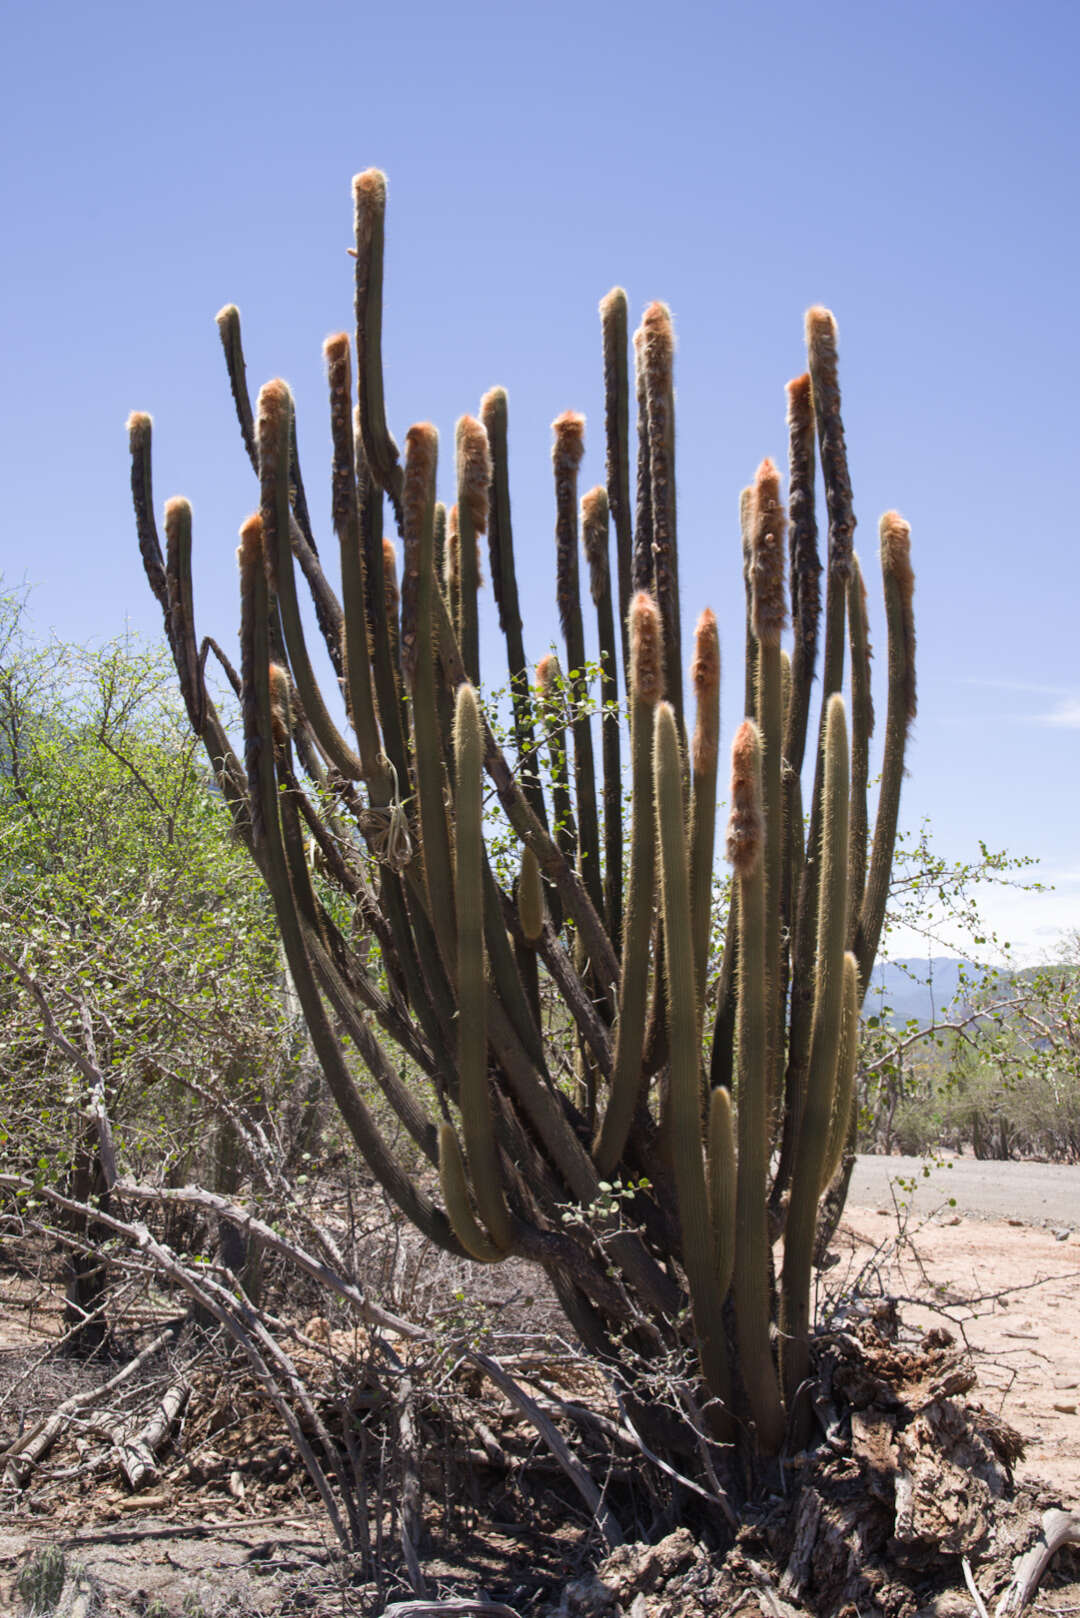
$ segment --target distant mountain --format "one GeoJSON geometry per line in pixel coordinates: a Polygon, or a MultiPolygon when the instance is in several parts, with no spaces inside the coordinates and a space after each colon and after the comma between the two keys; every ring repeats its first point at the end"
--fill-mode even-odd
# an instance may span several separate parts
{"type": "Polygon", "coordinates": [[[980,981],[982,973],[960,958],[934,957],[929,961],[925,958],[903,958],[877,963],[873,970],[863,1009],[864,1016],[887,1016],[892,1023],[902,1025],[912,1019],[923,1025],[940,1018],[960,993],[961,972],[966,976],[968,987],[980,981]]]}

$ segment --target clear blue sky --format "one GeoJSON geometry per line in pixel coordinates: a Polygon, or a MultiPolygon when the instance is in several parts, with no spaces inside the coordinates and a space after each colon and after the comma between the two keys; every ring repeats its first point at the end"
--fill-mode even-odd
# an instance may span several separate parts
{"type": "MultiPolygon", "coordinates": [[[[597,299],[616,281],[627,286],[634,316],[655,296],[672,304],[678,335],[680,517],[684,623],[708,602],[719,614],[725,659],[724,730],[730,736],[741,708],[741,593],[736,497],[763,454],[784,458],[784,382],[803,368],[802,311],[819,300],[836,311],[861,554],[873,560],[879,512],[895,505],[911,520],[917,581],[920,704],[903,819],[931,816],[942,851],[961,859],[985,842],[1040,856],[1057,896],[989,908],[1006,935],[1033,951],[1080,918],[1080,669],[1076,655],[1080,556],[1070,498],[1076,479],[1079,14],[1068,4],[732,5],[411,4],[25,4],[3,11],[3,490],[0,567],[9,583],[32,582],[35,625],[75,639],[160,627],[139,564],[128,498],[125,416],[134,407],[154,414],[157,499],[184,492],[195,504],[198,628],[231,643],[235,632],[234,534],[255,498],[225,384],[213,314],[227,300],[241,307],[252,384],[281,373],[295,388],[308,492],[325,535],[328,447],[320,340],[351,321],[350,176],[373,164],[390,174],[385,342],[389,415],[396,435],[424,416],[441,426],[447,473],[454,420],[497,381],[510,390],[515,527],[532,641],[538,656],[555,632],[548,424],[567,406],[585,410],[590,434],[583,489],[604,476],[597,299]]],[[[875,564],[869,570],[880,665],[885,644],[875,564]]],[[[489,599],[488,667],[503,668],[489,599]]]]}

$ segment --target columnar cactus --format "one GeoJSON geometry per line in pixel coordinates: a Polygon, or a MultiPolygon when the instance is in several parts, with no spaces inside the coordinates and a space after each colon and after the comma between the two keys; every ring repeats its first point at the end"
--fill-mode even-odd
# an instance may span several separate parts
{"type": "Polygon", "coordinates": [[[818,1206],[850,1140],[859,1010],[882,930],[915,684],[908,526],[893,512],[881,520],[889,673],[883,775],[872,841],[866,802],[872,710],[864,583],[857,558],[831,314],[817,307],[807,317],[810,371],[788,385],[790,552],[778,469],[765,459],[740,503],[747,613],[745,716],[733,743],[727,852],[734,872],[727,919],[712,911],[719,734],[720,643],[710,609],[698,619],[690,675],[696,723],[685,716],[674,471],[674,340],[667,306],[650,304],[634,341],[638,404],[636,509],[632,509],[627,302],[618,287],[601,302],[607,483],[577,500],[586,423],[570,410],[554,423],[556,594],[566,642],[566,673],[551,654],[529,670],[519,603],[507,472],[508,398],[498,387],[457,424],[453,509],[436,502],[438,435],[428,423],[409,428],[402,457],[385,419],[380,328],[386,181],[373,170],[356,178],[356,382],[346,335],[326,341],[341,601],[328,583],[304,501],[290,391],[269,381],[251,408],[236,309],[217,317],[244,443],[259,479],[259,509],[241,528],[241,674],[226,669],[241,700],[245,746],[234,751],[207,685],[191,595],[191,508],[169,501],[163,558],[152,509],[149,417],[131,416],[132,483],[141,556],[164,617],[187,708],[241,836],[266,881],[314,1047],[346,1127],[387,1193],[434,1244],[485,1263],[515,1254],[542,1264],[583,1343],[619,1366],[631,1407],[658,1445],[681,1446],[679,1424],[642,1395],[657,1361],[694,1344],[713,1434],[769,1456],[806,1438],[812,1355],[810,1291],[818,1206]],[[485,532],[510,678],[513,758],[503,750],[480,664],[478,538],[485,532]],[[821,717],[804,829],[802,788],[821,609],[815,504],[815,428],[828,513],[821,717]],[[364,1099],[361,1064],[439,1177],[442,1207],[396,1156],[364,1099]],[[300,610],[295,569],[303,572],[344,698],[346,728],[319,691],[300,610]],[[578,545],[584,545],[601,655],[598,776],[578,545]],[[579,1089],[567,1092],[551,1029],[576,1047],[579,1089]],[[408,1071],[429,1079],[440,1113],[433,1119],[408,1071]],[[851,646],[851,746],[843,691],[846,647],[851,646]],[[518,842],[517,857],[495,859],[493,831],[518,842]],[[383,529],[385,499],[401,542],[401,561],[383,529]],[[626,868],[619,798],[630,785],[626,868]],[[630,767],[623,783],[620,745],[628,731],[630,767]],[[554,997],[565,1015],[540,1017],[554,997]]]}

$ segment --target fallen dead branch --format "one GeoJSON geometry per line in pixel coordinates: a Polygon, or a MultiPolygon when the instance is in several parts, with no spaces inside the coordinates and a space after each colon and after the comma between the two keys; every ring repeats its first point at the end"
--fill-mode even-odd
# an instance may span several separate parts
{"type": "Polygon", "coordinates": [[[0,1455],[0,1459],[7,1462],[6,1474],[19,1486],[24,1486],[36,1467],[74,1417],[95,1407],[119,1387],[133,1378],[172,1338],[172,1331],[164,1331],[115,1375],[96,1389],[74,1395],[57,1407],[51,1416],[42,1420],[0,1455]]]}
{"type": "Polygon", "coordinates": [[[115,1453],[125,1477],[133,1491],[139,1491],[157,1480],[159,1476],[156,1454],[173,1434],[191,1393],[191,1384],[184,1378],[179,1378],[167,1388],[152,1416],[137,1432],[129,1436],[127,1424],[122,1424],[113,1429],[112,1435],[115,1453]]]}

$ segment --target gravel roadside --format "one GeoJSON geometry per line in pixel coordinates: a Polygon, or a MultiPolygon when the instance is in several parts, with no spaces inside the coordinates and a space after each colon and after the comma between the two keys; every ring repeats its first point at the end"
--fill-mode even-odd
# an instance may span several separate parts
{"type": "Polygon", "coordinates": [[[919,1217],[926,1217],[955,1198],[956,1210],[969,1217],[1042,1226],[1056,1230],[1080,1228],[1080,1165],[987,1161],[945,1155],[936,1162],[912,1157],[860,1156],[857,1160],[847,1201],[850,1208],[892,1208],[894,1200],[906,1203],[919,1217]],[[915,1181],[913,1191],[907,1182],[915,1181]],[[931,1170],[924,1176],[924,1165],[931,1170]]]}

